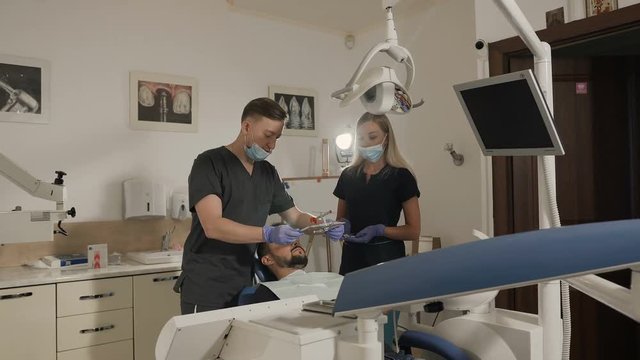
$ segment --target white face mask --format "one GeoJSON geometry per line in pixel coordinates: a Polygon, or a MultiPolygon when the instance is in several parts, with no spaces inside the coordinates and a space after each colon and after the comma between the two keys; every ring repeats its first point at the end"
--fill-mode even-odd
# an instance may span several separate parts
{"type": "Polygon", "coordinates": [[[380,144],[367,147],[362,147],[358,146],[358,151],[361,156],[366,160],[372,162],[376,162],[383,156],[385,150],[383,145],[386,138],[386,134],[382,141],[380,144]]]}

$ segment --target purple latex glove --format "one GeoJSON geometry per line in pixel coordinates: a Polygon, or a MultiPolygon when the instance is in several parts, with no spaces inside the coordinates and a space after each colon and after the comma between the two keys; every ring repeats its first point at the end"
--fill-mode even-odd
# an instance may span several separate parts
{"type": "Polygon", "coordinates": [[[344,218],[341,218],[336,221],[344,222],[344,236],[351,235],[351,224],[349,220],[344,218]]]}
{"type": "Polygon", "coordinates": [[[325,231],[325,233],[329,238],[329,239],[333,241],[337,241],[341,239],[345,232],[345,230],[346,222],[345,224],[334,227],[329,229],[325,231]]]}
{"type": "Polygon", "coordinates": [[[263,237],[266,243],[272,243],[284,245],[292,243],[300,238],[303,234],[302,232],[287,225],[273,226],[267,225],[263,227],[263,237]]]}
{"type": "Polygon", "coordinates": [[[359,232],[355,236],[351,236],[345,239],[347,241],[355,243],[367,243],[375,237],[383,236],[384,234],[385,225],[381,224],[371,225],[366,227],[359,232]]]}

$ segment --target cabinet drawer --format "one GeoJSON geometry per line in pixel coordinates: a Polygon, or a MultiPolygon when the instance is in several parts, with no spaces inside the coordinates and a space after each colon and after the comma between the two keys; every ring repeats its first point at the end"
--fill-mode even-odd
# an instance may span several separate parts
{"type": "Polygon", "coordinates": [[[85,360],[89,359],[94,360],[133,360],[133,340],[127,340],[118,342],[95,346],[61,352],[57,354],[57,360],[85,360]]]}
{"type": "Polygon", "coordinates": [[[55,303],[55,285],[38,286],[8,289],[0,289],[0,359],[55,359],[56,344],[55,340],[56,334],[55,303]]]}
{"type": "Polygon", "coordinates": [[[57,320],[57,338],[58,352],[74,349],[124,340],[132,338],[133,329],[132,314],[132,308],[126,309],[109,311],[64,317],[57,320]]]}
{"type": "Polygon", "coordinates": [[[128,308],[132,307],[132,282],[131,277],[121,277],[108,279],[84,281],[68,283],[62,283],[57,285],[57,316],[60,317],[118,309],[128,308]]]}

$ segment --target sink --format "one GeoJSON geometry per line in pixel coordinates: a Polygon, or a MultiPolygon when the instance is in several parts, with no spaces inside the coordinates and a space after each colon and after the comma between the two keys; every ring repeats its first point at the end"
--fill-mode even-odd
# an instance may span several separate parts
{"type": "Polygon", "coordinates": [[[183,250],[167,250],[165,251],[153,251],[133,252],[127,253],[127,257],[144,264],[174,263],[180,263],[182,260],[183,250]]]}

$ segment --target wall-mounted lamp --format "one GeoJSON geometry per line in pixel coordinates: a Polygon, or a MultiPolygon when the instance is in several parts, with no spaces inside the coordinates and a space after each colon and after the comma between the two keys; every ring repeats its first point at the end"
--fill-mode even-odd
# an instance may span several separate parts
{"type": "Polygon", "coordinates": [[[448,152],[451,156],[455,165],[457,166],[461,166],[464,162],[464,157],[462,154],[458,153],[454,150],[453,145],[452,143],[446,143],[444,147],[444,150],[448,152]]]}
{"type": "Polygon", "coordinates": [[[351,161],[353,157],[353,136],[351,132],[346,132],[339,135],[335,138],[336,153],[337,161],[342,168],[346,167],[351,161]]]}

